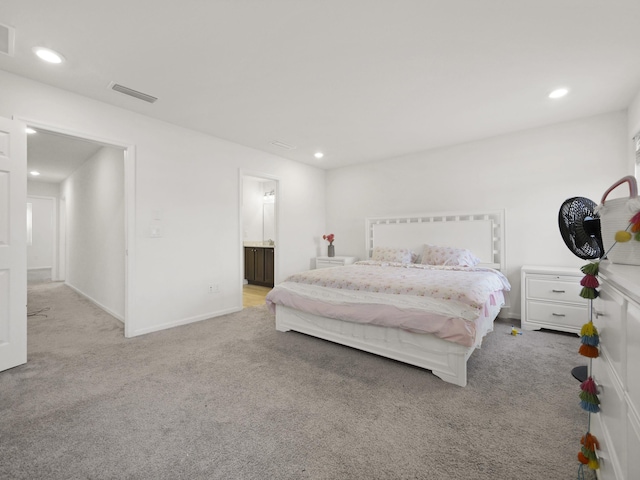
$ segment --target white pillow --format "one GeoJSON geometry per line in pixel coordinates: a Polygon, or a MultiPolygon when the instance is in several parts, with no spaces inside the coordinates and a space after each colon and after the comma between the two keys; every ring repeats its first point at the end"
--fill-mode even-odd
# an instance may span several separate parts
{"type": "Polygon", "coordinates": [[[425,245],[422,255],[421,263],[431,265],[454,266],[467,266],[471,267],[477,265],[481,261],[469,250],[450,247],[445,247],[429,245],[425,245]]]}
{"type": "Polygon", "coordinates": [[[389,262],[404,263],[411,263],[415,260],[415,256],[411,250],[407,248],[376,247],[375,246],[372,255],[372,260],[377,261],[389,262]]]}

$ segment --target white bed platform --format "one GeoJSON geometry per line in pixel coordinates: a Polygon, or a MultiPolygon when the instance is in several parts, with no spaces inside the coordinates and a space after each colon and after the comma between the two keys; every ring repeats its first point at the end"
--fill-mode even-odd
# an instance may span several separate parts
{"type": "MultiPolygon", "coordinates": [[[[332,319],[276,305],[276,330],[283,332],[292,330],[427,369],[444,381],[464,387],[467,383],[467,362],[476,347],[466,347],[428,334],[414,333],[399,329],[332,319]]],[[[457,214],[453,213],[422,215],[410,215],[366,218],[366,233],[367,251],[370,256],[374,246],[409,247],[419,254],[424,243],[471,249],[481,260],[483,265],[504,270],[504,211],[457,214]]],[[[482,336],[492,329],[492,324],[501,309],[497,305],[490,314],[490,321],[482,336]]]]}

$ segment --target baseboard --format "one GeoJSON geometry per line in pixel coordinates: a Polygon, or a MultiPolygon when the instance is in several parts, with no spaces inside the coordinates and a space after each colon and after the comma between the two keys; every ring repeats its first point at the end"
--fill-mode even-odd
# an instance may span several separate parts
{"type": "Polygon", "coordinates": [[[67,282],[64,284],[97,306],[104,311],[120,321],[124,324],[124,317],[108,308],[99,302],[76,287],[72,285],[67,282]]]}
{"type": "Polygon", "coordinates": [[[159,325],[155,325],[152,327],[144,328],[133,331],[129,336],[130,337],[138,336],[166,329],[185,325],[209,319],[228,314],[237,312],[242,310],[242,307],[233,307],[227,309],[208,313],[164,323],[159,325]]]}

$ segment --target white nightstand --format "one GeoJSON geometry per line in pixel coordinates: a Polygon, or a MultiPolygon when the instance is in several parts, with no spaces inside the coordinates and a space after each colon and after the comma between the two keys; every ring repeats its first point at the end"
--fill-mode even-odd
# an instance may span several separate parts
{"type": "Polygon", "coordinates": [[[357,261],[357,257],[349,256],[336,256],[332,257],[322,256],[315,258],[315,268],[318,269],[323,268],[327,268],[352,264],[357,261]]]}
{"type": "Polygon", "coordinates": [[[580,282],[584,275],[579,268],[536,266],[523,266],[521,270],[521,329],[526,330],[536,330],[542,328],[568,332],[579,333],[582,327],[588,320],[588,300],[579,296],[582,287],[580,282]]]}

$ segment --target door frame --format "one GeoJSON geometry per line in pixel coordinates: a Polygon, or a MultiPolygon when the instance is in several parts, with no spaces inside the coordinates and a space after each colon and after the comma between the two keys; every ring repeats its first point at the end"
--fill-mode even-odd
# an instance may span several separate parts
{"type": "Polygon", "coordinates": [[[275,230],[274,235],[274,241],[275,245],[274,252],[274,284],[278,284],[278,267],[280,255],[276,253],[276,249],[279,248],[279,240],[282,197],[281,179],[277,176],[263,172],[247,169],[239,168],[239,207],[238,211],[239,223],[238,237],[239,239],[239,256],[240,280],[239,297],[238,301],[241,309],[243,306],[243,291],[245,270],[244,259],[243,209],[244,197],[244,177],[253,177],[263,179],[266,181],[275,182],[276,186],[275,189],[276,195],[274,213],[274,226],[275,230]]]}
{"type": "Polygon", "coordinates": [[[125,244],[124,313],[123,317],[124,329],[124,334],[127,338],[135,336],[136,328],[136,316],[131,314],[135,309],[133,304],[135,296],[135,206],[136,192],[135,188],[136,182],[136,146],[121,140],[104,137],[83,131],[73,129],[31,118],[19,117],[14,116],[13,118],[31,127],[90,141],[107,146],[115,147],[124,150],[124,192],[125,244]]]}

